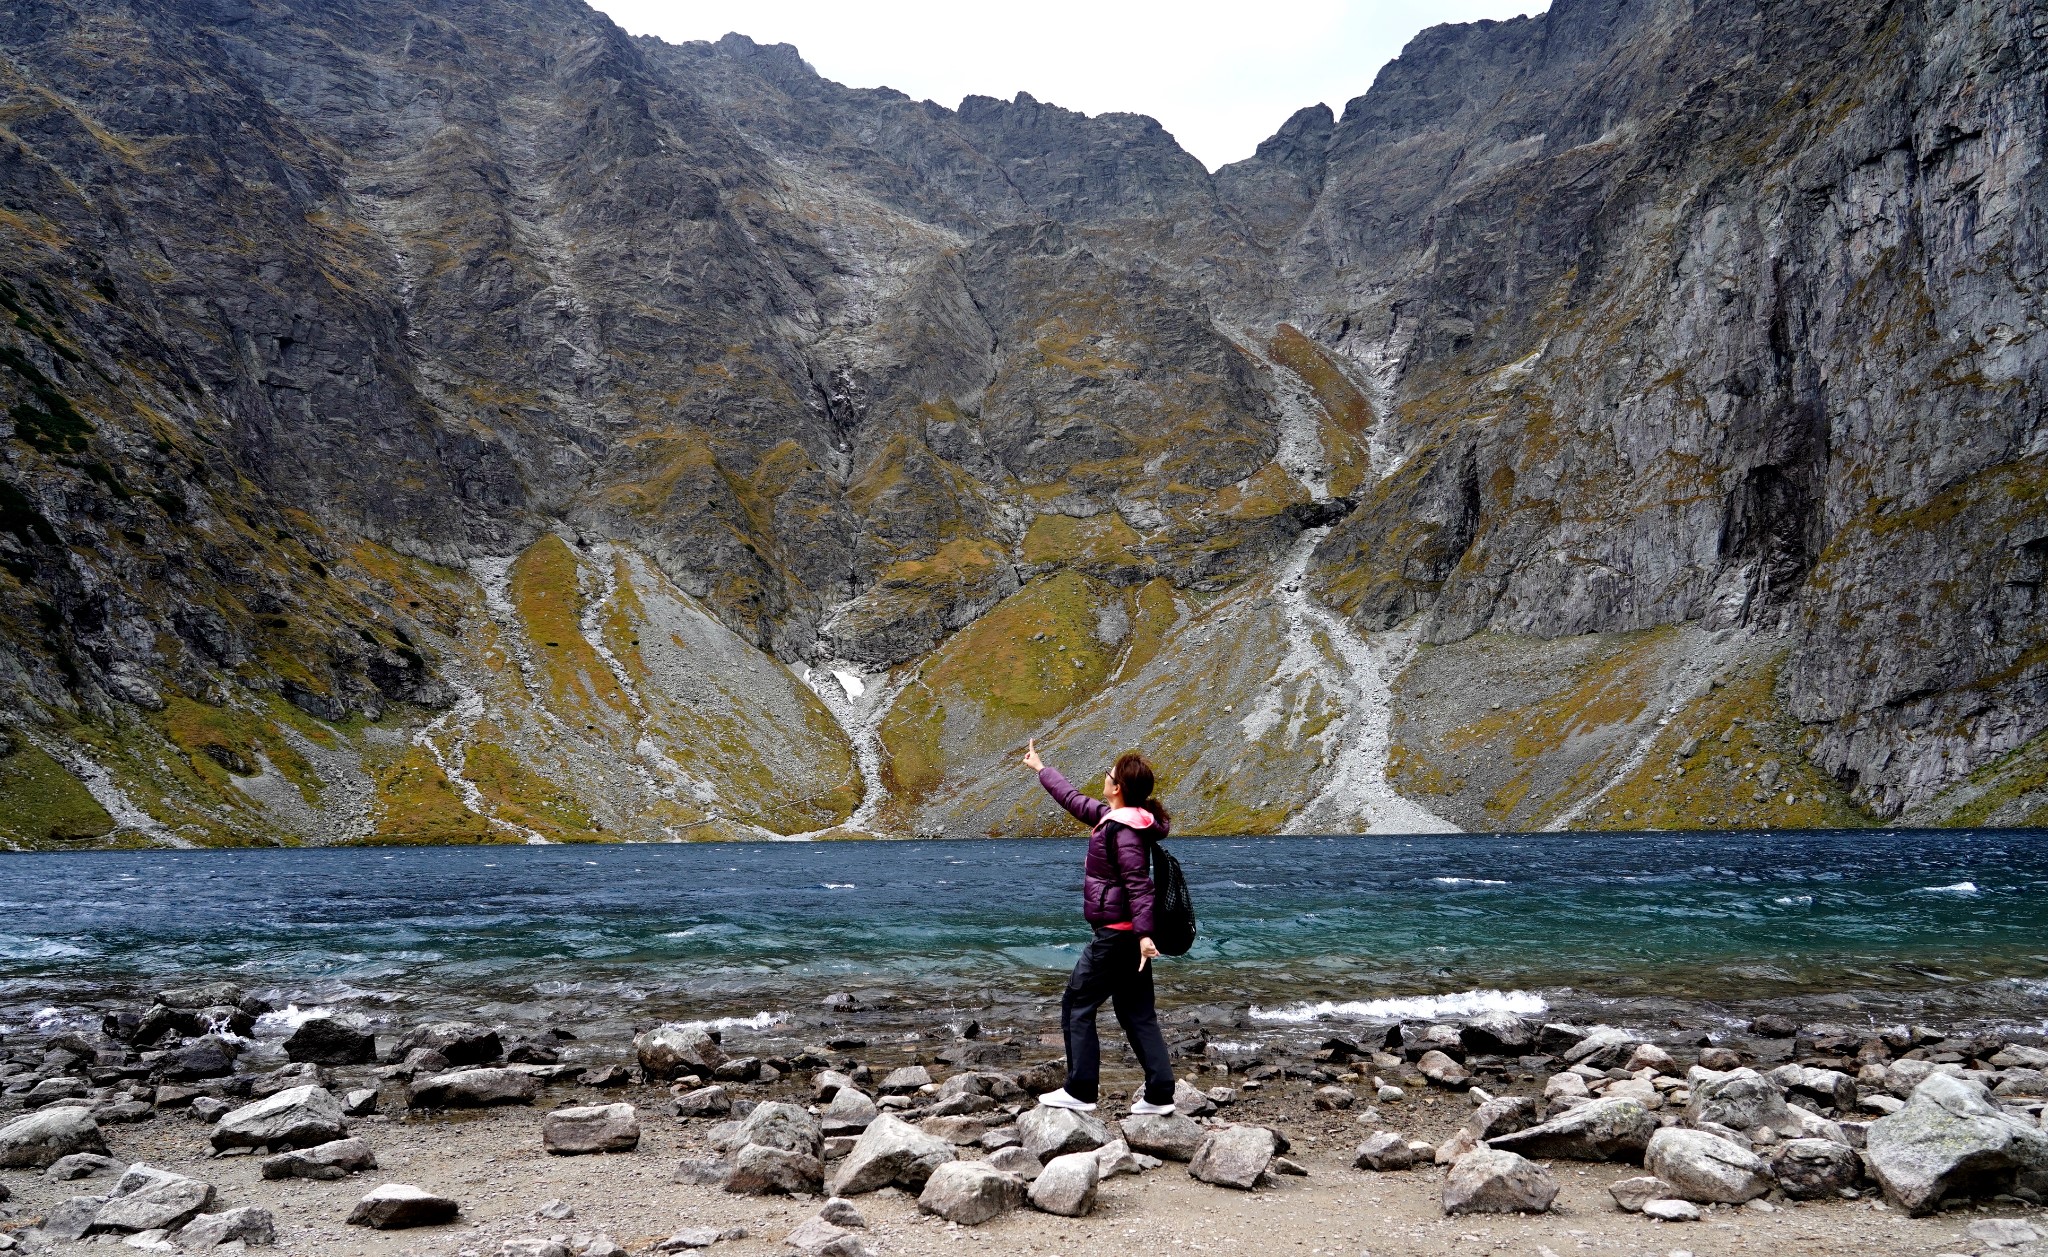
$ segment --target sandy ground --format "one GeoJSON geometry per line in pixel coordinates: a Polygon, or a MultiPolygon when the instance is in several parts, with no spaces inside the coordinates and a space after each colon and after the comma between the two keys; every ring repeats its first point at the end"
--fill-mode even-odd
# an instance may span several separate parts
{"type": "MultiPolygon", "coordinates": [[[[1551,1164],[1562,1189],[1555,1214],[1541,1217],[1444,1218],[1439,1207],[1441,1168],[1380,1175],[1350,1168],[1351,1150],[1366,1131],[1350,1113],[1320,1113],[1309,1107],[1310,1084],[1288,1081],[1228,1108],[1226,1116],[1276,1125],[1294,1140],[1293,1156],[1310,1174],[1252,1194],[1197,1183],[1177,1164],[1104,1183],[1094,1215],[1073,1221],[1024,1210],[971,1229],[919,1215],[914,1197],[891,1189],[857,1198],[880,1254],[1012,1253],[1067,1257],[1168,1252],[1392,1257],[1399,1254],[1605,1254],[1658,1257],[1674,1254],[1933,1254],[1987,1251],[1965,1228],[1986,1215],[2026,1215],[2045,1228],[2040,1212],[1997,1206],[1914,1220],[1869,1200],[1784,1205],[1769,1215],[1751,1209],[1707,1208],[1699,1224],[1662,1224],[1616,1210],[1605,1185],[1642,1171],[1623,1165],[1551,1164]]],[[[509,1236],[605,1233],[635,1253],[688,1226],[746,1227],[748,1238],[716,1245],[718,1257],[787,1253],[780,1240],[821,1202],[803,1198],[750,1198],[668,1181],[677,1158],[702,1152],[707,1123],[669,1116],[666,1091],[648,1087],[601,1093],[561,1085],[544,1092],[542,1106],[628,1099],[639,1107],[644,1134],[637,1153],[557,1158],[540,1150],[541,1106],[431,1117],[379,1116],[352,1124],[377,1149],[381,1170],[341,1182],[264,1182],[255,1157],[209,1158],[204,1124],[179,1115],[107,1130],[114,1154],[203,1178],[217,1185],[221,1209],[253,1204],[273,1209],[280,1227],[278,1254],[492,1256],[509,1236]],[[462,1220],[445,1227],[379,1234],[343,1224],[361,1194],[388,1180],[449,1194],[462,1203],[462,1220]],[[572,1221],[537,1221],[534,1211],[556,1198],[575,1208],[572,1221]]],[[[1447,1136],[1468,1109],[1463,1097],[1443,1096],[1381,1107],[1388,1126],[1435,1142],[1447,1136]]],[[[0,1179],[14,1193],[6,1228],[20,1229],[67,1195],[105,1190],[106,1183],[49,1184],[30,1171],[5,1171],[0,1179]]],[[[745,1087],[758,1098],[800,1098],[798,1087],[745,1087]]],[[[59,1246],[58,1252],[109,1251],[102,1242],[59,1246]]],[[[386,1087],[386,1109],[400,1102],[398,1088],[386,1087]]],[[[1195,1078],[1206,1087],[1225,1081],[1212,1073],[1195,1078]]]]}

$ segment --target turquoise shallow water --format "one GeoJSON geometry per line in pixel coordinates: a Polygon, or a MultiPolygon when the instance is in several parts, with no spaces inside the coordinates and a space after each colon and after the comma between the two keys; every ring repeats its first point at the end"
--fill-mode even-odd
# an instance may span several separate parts
{"type": "MultiPolygon", "coordinates": [[[[1055,991],[1083,935],[1079,922],[1079,840],[58,854],[7,857],[0,899],[0,1027],[22,1026],[187,979],[222,977],[299,1002],[384,1002],[426,1007],[609,1000],[709,1017],[812,1003],[830,990],[880,988],[963,1005],[1055,991]]],[[[1783,1003],[1853,1004],[1874,1016],[1968,1018],[2037,1028],[2048,1012],[2048,835],[2028,830],[1177,840],[1204,919],[1201,943],[1163,970],[1176,998],[1251,1002],[1271,1019],[1449,1013],[1494,1002],[1540,1010],[1619,1006],[1641,1013],[1671,1003],[1731,1011],[1783,1003]]]]}

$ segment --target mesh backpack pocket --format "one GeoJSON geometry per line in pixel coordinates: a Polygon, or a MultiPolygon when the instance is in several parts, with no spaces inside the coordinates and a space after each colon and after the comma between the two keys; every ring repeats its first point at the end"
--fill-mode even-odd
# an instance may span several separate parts
{"type": "Polygon", "coordinates": [[[1162,955],[1179,957],[1191,949],[1198,929],[1192,898],[1181,865],[1162,843],[1155,840],[1152,844],[1152,877],[1155,892],[1152,940],[1162,955]]]}

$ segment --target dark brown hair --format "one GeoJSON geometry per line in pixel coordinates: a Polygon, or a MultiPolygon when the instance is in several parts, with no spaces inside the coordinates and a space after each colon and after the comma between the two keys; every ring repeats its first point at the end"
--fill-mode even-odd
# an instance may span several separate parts
{"type": "Polygon", "coordinates": [[[1123,754],[1115,763],[1112,774],[1122,793],[1125,806],[1143,808],[1153,813],[1161,822],[1170,824],[1170,816],[1164,802],[1152,796],[1156,785],[1154,769],[1140,752],[1131,751],[1123,754]]]}

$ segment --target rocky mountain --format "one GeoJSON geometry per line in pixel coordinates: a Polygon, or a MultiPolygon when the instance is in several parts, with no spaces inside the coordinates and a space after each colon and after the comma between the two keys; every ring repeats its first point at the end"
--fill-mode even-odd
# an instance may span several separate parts
{"type": "Polygon", "coordinates": [[[576,0],[15,0],[0,24],[0,460],[0,840],[10,844],[493,841],[1046,831],[1058,825],[1013,757],[1027,736],[1078,775],[1132,744],[1155,753],[1184,833],[2048,821],[2048,629],[2037,601],[2048,555],[2048,426],[2043,423],[2048,18],[2003,0],[1557,0],[1544,16],[1426,30],[1345,110],[1302,109],[1247,161],[1208,173],[1153,120],[970,96],[956,109],[824,81],[788,46],[635,40],[576,0]]]}

